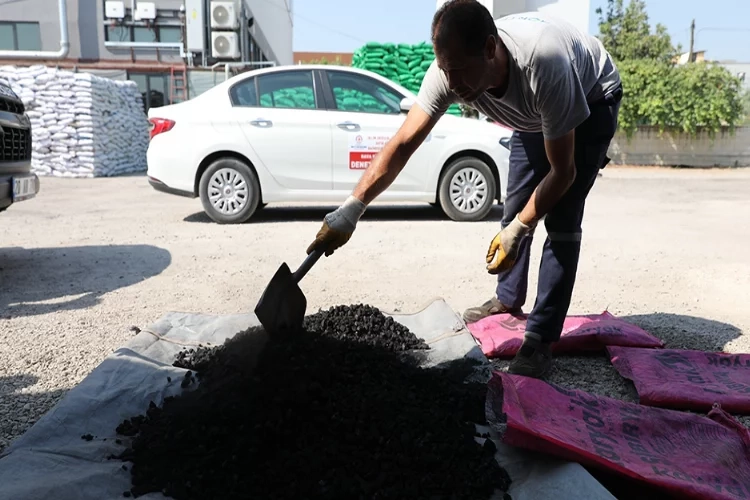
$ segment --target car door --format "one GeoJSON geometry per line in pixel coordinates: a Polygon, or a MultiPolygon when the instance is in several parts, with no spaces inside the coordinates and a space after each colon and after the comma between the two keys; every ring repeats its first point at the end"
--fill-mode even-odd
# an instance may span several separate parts
{"type": "MultiPolygon", "coordinates": [[[[326,80],[323,86],[333,101],[330,112],[331,126],[333,138],[333,190],[351,191],[371,161],[404,122],[406,115],[400,108],[400,102],[404,97],[397,90],[374,78],[363,74],[345,70],[327,69],[321,73],[326,80]]],[[[415,153],[399,176],[383,195],[385,199],[395,195],[404,198],[409,193],[422,193],[425,189],[431,154],[429,146],[426,142],[415,153]]]]}
{"type": "Polygon", "coordinates": [[[230,89],[234,112],[246,139],[270,175],[283,187],[290,190],[322,190],[329,191],[332,187],[332,138],[328,114],[322,107],[322,95],[316,85],[312,70],[294,69],[265,73],[238,83],[230,89]]]}

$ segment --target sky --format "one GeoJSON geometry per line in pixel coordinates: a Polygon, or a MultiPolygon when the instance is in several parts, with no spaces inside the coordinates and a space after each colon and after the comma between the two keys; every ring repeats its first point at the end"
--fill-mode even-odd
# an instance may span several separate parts
{"type": "MultiPolygon", "coordinates": [[[[429,27],[436,8],[436,0],[304,0],[293,0],[294,20],[294,51],[352,52],[369,41],[417,44],[429,39],[429,27]],[[372,8],[377,1],[380,5],[378,9],[372,8]]],[[[750,63],[750,4],[750,0],[646,0],[647,13],[652,27],[659,23],[666,25],[674,44],[681,44],[684,52],[689,48],[690,25],[693,18],[696,23],[695,50],[706,50],[706,58],[713,60],[733,60],[750,63]]],[[[606,0],[591,0],[589,33],[598,34],[598,18],[595,9],[606,5],[606,0]]]]}

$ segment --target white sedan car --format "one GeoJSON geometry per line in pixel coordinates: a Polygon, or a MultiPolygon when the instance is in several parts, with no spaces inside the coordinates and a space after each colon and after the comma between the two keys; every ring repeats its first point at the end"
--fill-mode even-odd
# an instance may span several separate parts
{"type": "MultiPolygon", "coordinates": [[[[240,223],[250,218],[259,208],[273,202],[342,202],[351,193],[367,165],[403,122],[416,96],[405,88],[373,72],[344,66],[296,65],[261,69],[239,74],[186,102],[150,109],[151,137],[147,155],[149,183],[157,190],[201,199],[206,215],[218,223],[240,223]]],[[[480,120],[444,115],[395,181],[377,200],[387,202],[424,202],[440,206],[447,216],[456,221],[473,221],[485,219],[495,202],[505,200],[509,156],[508,141],[512,131],[480,120]]]]}

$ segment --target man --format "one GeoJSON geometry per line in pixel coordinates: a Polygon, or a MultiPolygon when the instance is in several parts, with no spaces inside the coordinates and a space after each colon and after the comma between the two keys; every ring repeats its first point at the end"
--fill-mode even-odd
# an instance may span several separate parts
{"type": "Polygon", "coordinates": [[[475,0],[450,0],[437,11],[432,22],[432,39],[436,56],[423,81],[418,98],[400,129],[376,156],[351,195],[340,208],[328,214],[309,251],[324,247],[328,256],[350,238],[367,205],[390,185],[451,103],[465,102],[490,118],[513,129],[507,191],[501,230],[492,240],[486,258],[488,272],[499,276],[495,297],[463,314],[467,324],[493,314],[519,312],[526,299],[530,249],[533,233],[539,220],[544,217],[547,233],[541,261],[536,302],[528,318],[523,345],[509,367],[510,373],[543,378],[551,366],[550,345],[559,339],[572,296],[580,250],[582,220],[585,201],[599,170],[607,164],[606,152],[616,129],[622,88],[619,75],[608,53],[597,39],[558,19],[538,13],[517,14],[494,21],[487,9],[475,0]]]}

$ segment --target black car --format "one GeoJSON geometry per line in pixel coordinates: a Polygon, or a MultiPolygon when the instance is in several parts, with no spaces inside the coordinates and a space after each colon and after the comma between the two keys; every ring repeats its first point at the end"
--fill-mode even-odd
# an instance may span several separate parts
{"type": "Polygon", "coordinates": [[[0,82],[0,212],[5,210],[14,203],[30,199],[36,196],[39,191],[39,177],[33,173],[31,168],[32,148],[31,125],[23,103],[9,86],[0,82]]]}

